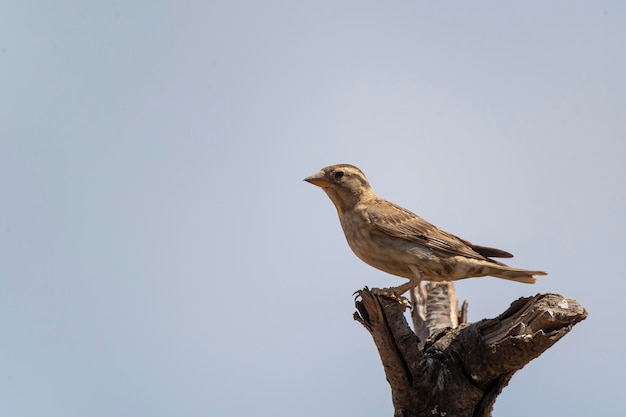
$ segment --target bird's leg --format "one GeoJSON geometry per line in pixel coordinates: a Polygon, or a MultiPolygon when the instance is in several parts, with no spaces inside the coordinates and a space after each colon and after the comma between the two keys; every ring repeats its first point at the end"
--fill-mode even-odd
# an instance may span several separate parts
{"type": "Polygon", "coordinates": [[[423,278],[423,274],[418,268],[413,265],[409,265],[409,267],[413,273],[413,277],[408,282],[396,287],[391,287],[380,289],[373,288],[371,292],[375,295],[383,296],[389,298],[400,301],[402,303],[408,305],[408,300],[404,297],[402,297],[402,294],[411,289],[418,286],[421,282],[423,278]]]}

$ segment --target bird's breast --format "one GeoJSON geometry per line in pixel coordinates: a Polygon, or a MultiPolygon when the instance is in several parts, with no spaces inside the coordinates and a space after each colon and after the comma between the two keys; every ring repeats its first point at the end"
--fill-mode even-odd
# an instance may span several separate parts
{"type": "Polygon", "coordinates": [[[340,216],[340,221],[347,241],[354,254],[364,262],[373,267],[393,275],[410,278],[412,273],[408,266],[416,263],[416,245],[406,240],[392,237],[385,234],[373,226],[367,216],[352,212],[348,212],[340,216]]]}

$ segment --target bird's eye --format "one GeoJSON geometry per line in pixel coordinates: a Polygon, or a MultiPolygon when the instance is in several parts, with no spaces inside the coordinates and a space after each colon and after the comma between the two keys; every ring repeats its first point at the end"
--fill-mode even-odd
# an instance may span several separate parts
{"type": "Polygon", "coordinates": [[[340,179],[344,176],[344,172],[342,171],[338,171],[334,173],[335,180],[336,179],[340,179]]]}

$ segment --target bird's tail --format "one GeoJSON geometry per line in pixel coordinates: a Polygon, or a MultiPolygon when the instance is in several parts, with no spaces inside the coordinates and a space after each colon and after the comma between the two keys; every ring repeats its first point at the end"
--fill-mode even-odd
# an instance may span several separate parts
{"type": "Polygon", "coordinates": [[[493,271],[489,275],[500,278],[514,281],[522,283],[526,283],[531,284],[536,283],[537,279],[534,275],[543,276],[548,274],[543,271],[537,271],[520,269],[502,265],[493,265],[493,271]]]}

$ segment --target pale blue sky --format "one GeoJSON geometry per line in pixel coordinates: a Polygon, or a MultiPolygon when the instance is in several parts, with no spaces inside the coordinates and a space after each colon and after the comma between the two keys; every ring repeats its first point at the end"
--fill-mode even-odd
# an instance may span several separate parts
{"type": "Polygon", "coordinates": [[[404,281],[368,267],[350,253],[329,198],[301,179],[326,165],[347,161],[365,170],[376,192],[461,237],[515,253],[511,265],[550,272],[533,287],[487,277],[457,283],[457,297],[468,300],[471,321],[498,315],[516,298],[551,291],[579,300],[591,315],[559,343],[516,375],[495,404],[494,416],[623,416],[624,337],[618,326],[623,314],[626,189],[626,5],[619,1],[489,2],[354,1],[338,2],[78,2],[8,1],[0,9],[0,315],[0,415],[16,417],[255,416],[392,416],[389,388],[370,336],[352,319],[354,291],[364,286],[394,286],[404,281]]]}

